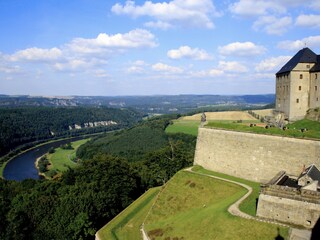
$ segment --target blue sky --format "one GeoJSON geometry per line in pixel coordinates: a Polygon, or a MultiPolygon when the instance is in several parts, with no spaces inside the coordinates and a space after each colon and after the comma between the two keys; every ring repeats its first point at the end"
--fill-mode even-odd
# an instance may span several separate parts
{"type": "Polygon", "coordinates": [[[0,94],[18,94],[62,96],[72,95],[95,96],[174,94],[255,94],[274,93],[274,74],[299,50],[305,46],[320,54],[320,0],[220,0],[166,0],[154,1],[72,0],[0,0],[0,94]]]}

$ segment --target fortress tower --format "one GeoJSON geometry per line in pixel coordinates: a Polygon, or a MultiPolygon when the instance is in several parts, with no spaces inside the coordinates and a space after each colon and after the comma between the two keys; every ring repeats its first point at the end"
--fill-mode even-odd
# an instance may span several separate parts
{"type": "Polygon", "coordinates": [[[318,55],[308,48],[303,48],[290,59],[276,74],[276,111],[284,114],[286,118],[292,121],[298,120],[304,118],[308,109],[313,108],[320,107],[320,55],[318,55]]]}

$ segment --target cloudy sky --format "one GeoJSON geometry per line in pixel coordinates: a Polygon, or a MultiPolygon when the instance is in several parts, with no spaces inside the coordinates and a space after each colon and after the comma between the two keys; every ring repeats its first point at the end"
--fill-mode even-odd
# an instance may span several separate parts
{"type": "Polygon", "coordinates": [[[173,94],[249,94],[274,93],[274,75],[297,51],[306,46],[320,55],[320,0],[158,0],[143,1],[101,0],[0,0],[0,94],[56,95],[78,95],[95,96],[173,94]]]}

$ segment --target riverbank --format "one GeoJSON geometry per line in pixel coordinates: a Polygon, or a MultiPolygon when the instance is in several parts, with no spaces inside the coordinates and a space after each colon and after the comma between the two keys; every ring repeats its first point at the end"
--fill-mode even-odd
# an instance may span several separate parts
{"type": "MultiPolygon", "coordinates": [[[[1,160],[0,162],[0,178],[5,179],[4,176],[4,171],[8,163],[14,159],[28,152],[36,149],[45,145],[46,145],[57,142],[68,140],[79,138],[87,138],[91,137],[105,133],[106,132],[99,132],[101,133],[85,134],[87,135],[77,136],[73,137],[63,138],[52,140],[38,144],[34,146],[24,150],[12,156],[7,160],[1,164],[1,160]]],[[[0,160],[5,159],[9,154],[6,155],[1,158],[2,159],[0,160]]],[[[110,132],[112,132],[111,130],[110,132]]]]}
{"type": "Polygon", "coordinates": [[[67,149],[59,147],[55,148],[53,153],[46,153],[43,155],[37,158],[35,162],[35,166],[38,171],[39,176],[43,177],[46,179],[52,179],[59,176],[62,172],[66,171],[70,168],[73,168],[77,166],[77,161],[75,161],[76,157],[76,152],[79,147],[84,144],[88,141],[90,140],[90,138],[86,138],[86,139],[79,140],[72,142],[70,142],[71,146],[71,149],[67,149]],[[45,172],[41,172],[40,169],[39,162],[41,158],[43,158],[44,157],[48,160],[49,164],[47,166],[47,171],[45,172]]]}
{"type": "Polygon", "coordinates": [[[35,162],[35,166],[38,171],[38,175],[41,177],[46,178],[44,179],[48,179],[46,175],[43,173],[39,171],[39,160],[43,157],[47,155],[48,154],[45,154],[37,158],[35,162]]]}

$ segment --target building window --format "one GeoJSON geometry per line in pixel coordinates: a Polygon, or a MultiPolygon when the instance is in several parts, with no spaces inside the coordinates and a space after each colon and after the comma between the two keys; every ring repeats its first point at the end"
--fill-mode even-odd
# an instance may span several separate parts
{"type": "Polygon", "coordinates": [[[315,79],[317,79],[317,74],[315,74],[315,79]]]}
{"type": "Polygon", "coordinates": [[[310,68],[310,65],[306,65],[306,68],[310,68]]]}
{"type": "Polygon", "coordinates": [[[303,74],[300,74],[300,79],[303,79],[303,74]]]}
{"type": "Polygon", "coordinates": [[[296,102],[297,103],[299,103],[299,99],[297,97],[296,102]]]}
{"type": "Polygon", "coordinates": [[[301,91],[301,86],[299,86],[299,91],[301,91]]]}
{"type": "Polygon", "coordinates": [[[319,98],[317,96],[316,101],[319,101],[319,98]]]}
{"type": "Polygon", "coordinates": [[[315,91],[317,91],[317,86],[315,86],[315,91]]]}

